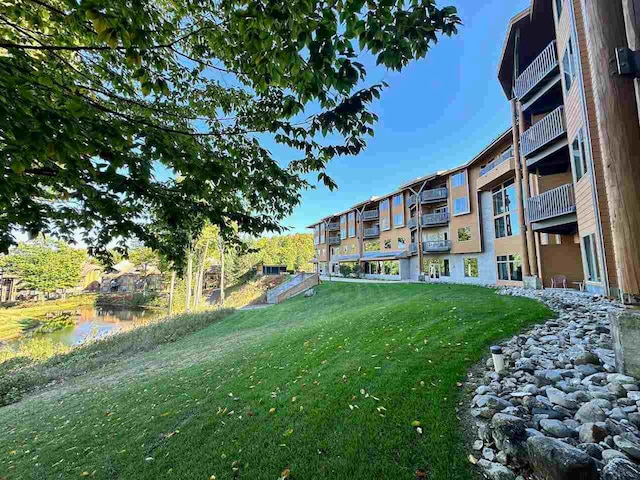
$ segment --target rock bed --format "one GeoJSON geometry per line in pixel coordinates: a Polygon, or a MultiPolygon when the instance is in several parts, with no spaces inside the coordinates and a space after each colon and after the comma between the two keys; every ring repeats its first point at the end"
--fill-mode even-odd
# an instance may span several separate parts
{"type": "Polygon", "coordinates": [[[640,387],[638,379],[616,373],[614,355],[609,327],[609,314],[621,310],[620,304],[602,297],[570,291],[535,291],[516,288],[503,288],[501,294],[531,297],[543,302],[556,312],[557,318],[514,337],[502,345],[506,366],[502,374],[496,374],[490,358],[479,374],[470,377],[471,389],[476,389],[471,405],[471,414],[477,429],[477,439],[474,443],[470,461],[480,466],[486,477],[495,480],[507,480],[537,478],[548,480],[640,480],[640,387]]]}

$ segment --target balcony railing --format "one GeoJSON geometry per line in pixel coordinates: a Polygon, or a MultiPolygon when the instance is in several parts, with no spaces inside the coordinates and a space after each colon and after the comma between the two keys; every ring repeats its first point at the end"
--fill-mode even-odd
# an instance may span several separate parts
{"type": "Polygon", "coordinates": [[[566,128],[564,112],[564,107],[561,106],[547,115],[541,120],[536,123],[523,133],[521,137],[521,152],[524,157],[530,154],[566,133],[566,128]]]}
{"type": "Polygon", "coordinates": [[[373,228],[368,228],[364,229],[364,238],[369,238],[376,237],[380,235],[380,228],[378,227],[371,227],[373,228]]]}
{"type": "Polygon", "coordinates": [[[375,209],[377,210],[365,210],[362,214],[362,219],[365,221],[373,220],[377,220],[379,217],[379,210],[375,209]]]}
{"type": "Polygon", "coordinates": [[[574,188],[572,184],[566,184],[548,191],[536,196],[529,198],[527,202],[527,218],[528,222],[536,222],[576,212],[576,206],[574,188]]]}
{"type": "Polygon", "coordinates": [[[340,223],[338,222],[331,222],[333,223],[328,223],[327,227],[329,231],[339,231],[340,229],[340,223]]]}
{"type": "Polygon", "coordinates": [[[418,220],[418,218],[416,217],[412,217],[411,219],[410,217],[407,224],[408,228],[413,229],[417,228],[418,220]]]}
{"type": "Polygon", "coordinates": [[[417,254],[418,250],[418,246],[416,243],[413,243],[409,244],[409,253],[412,254],[417,254]]]}
{"type": "Polygon", "coordinates": [[[444,212],[440,213],[435,213],[422,215],[421,222],[421,226],[430,226],[446,224],[449,222],[450,217],[448,212],[444,212]]]}
{"type": "Polygon", "coordinates": [[[451,240],[437,240],[433,241],[426,241],[422,243],[423,252],[427,253],[434,252],[446,252],[451,250],[452,244],[451,240]]]}
{"type": "Polygon", "coordinates": [[[338,245],[341,243],[341,239],[340,236],[329,236],[329,245],[338,245]]]}
{"type": "Polygon", "coordinates": [[[514,92],[515,96],[520,100],[530,92],[558,66],[558,62],[556,46],[556,42],[554,39],[542,52],[522,73],[515,81],[514,92]]]}
{"type": "Polygon", "coordinates": [[[481,168],[480,172],[480,176],[483,176],[489,173],[497,167],[510,159],[514,157],[514,151],[512,146],[511,148],[490,162],[485,166],[481,168]]]}
{"type": "Polygon", "coordinates": [[[423,191],[421,194],[421,203],[428,203],[437,201],[446,200],[448,196],[448,189],[445,187],[442,187],[423,191]]]}
{"type": "Polygon", "coordinates": [[[407,200],[407,205],[409,208],[415,205],[416,203],[416,195],[410,195],[407,200]]]}

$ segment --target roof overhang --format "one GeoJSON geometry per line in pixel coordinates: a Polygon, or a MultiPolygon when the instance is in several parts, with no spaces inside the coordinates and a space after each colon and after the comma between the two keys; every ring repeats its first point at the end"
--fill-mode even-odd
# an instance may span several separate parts
{"type": "Polygon", "coordinates": [[[532,7],[528,7],[513,17],[510,21],[507,30],[507,34],[503,46],[498,67],[498,78],[506,96],[509,100],[513,97],[512,92],[514,65],[514,53],[516,32],[519,26],[529,22],[532,7]]]}

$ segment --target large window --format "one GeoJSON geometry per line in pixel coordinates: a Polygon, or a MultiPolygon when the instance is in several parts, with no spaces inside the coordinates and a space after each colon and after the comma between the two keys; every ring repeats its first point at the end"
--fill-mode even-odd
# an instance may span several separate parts
{"type": "Polygon", "coordinates": [[[583,129],[580,129],[572,145],[573,167],[576,181],[580,180],[588,171],[587,154],[583,129]]]}
{"type": "Polygon", "coordinates": [[[423,270],[428,278],[435,279],[442,277],[450,277],[450,264],[448,259],[433,259],[425,258],[423,262],[423,270]]]}
{"type": "Polygon", "coordinates": [[[467,196],[454,199],[454,203],[453,214],[457,215],[469,213],[470,209],[469,208],[469,200],[467,196]]]}
{"type": "Polygon", "coordinates": [[[512,281],[522,281],[522,260],[520,255],[510,255],[506,256],[497,256],[498,278],[499,280],[512,281]]]}
{"type": "Polygon", "coordinates": [[[461,171],[451,176],[452,187],[461,187],[465,185],[466,183],[466,176],[465,171],[461,171]]]}
{"type": "Polygon", "coordinates": [[[404,226],[404,213],[398,213],[394,215],[394,225],[395,227],[404,226]]]}
{"type": "Polygon", "coordinates": [[[389,209],[389,201],[390,200],[386,199],[382,201],[381,201],[379,205],[379,209],[380,211],[384,211],[389,209]]]}
{"type": "Polygon", "coordinates": [[[470,241],[471,239],[471,227],[462,227],[457,230],[457,234],[458,240],[459,242],[470,241]]]}
{"type": "Polygon", "coordinates": [[[584,254],[586,262],[587,276],[587,281],[597,282],[601,281],[600,267],[597,249],[597,244],[595,239],[595,235],[591,234],[582,238],[584,249],[584,254]]]}
{"type": "Polygon", "coordinates": [[[464,272],[464,277],[475,278],[479,277],[479,273],[478,260],[477,258],[463,258],[464,272]]]}
{"type": "Polygon", "coordinates": [[[402,194],[398,194],[393,197],[393,202],[394,206],[401,206],[403,203],[403,198],[402,194]]]}
{"type": "Polygon", "coordinates": [[[381,230],[385,231],[390,229],[390,223],[389,218],[385,215],[380,218],[380,226],[381,230]]]}
{"type": "Polygon", "coordinates": [[[343,240],[347,238],[347,219],[346,215],[342,215],[340,218],[340,238],[343,240]]]}
{"type": "Polygon", "coordinates": [[[492,191],[494,216],[495,234],[496,239],[510,236],[519,235],[520,229],[517,212],[516,193],[516,187],[514,181],[510,180],[492,191]]]}
{"type": "Polygon", "coordinates": [[[379,251],[380,251],[380,241],[378,240],[370,240],[372,241],[368,241],[364,242],[364,249],[366,252],[379,251]]]}
{"type": "Polygon", "coordinates": [[[319,236],[319,225],[316,225],[314,228],[314,244],[317,245],[320,243],[319,236]]]}
{"type": "Polygon", "coordinates": [[[376,275],[400,275],[399,266],[399,261],[395,260],[391,261],[378,261],[368,262],[365,270],[367,274],[376,275]]]}
{"type": "Polygon", "coordinates": [[[567,94],[570,90],[574,82],[577,75],[577,68],[573,43],[573,39],[570,38],[565,49],[563,60],[563,71],[564,79],[565,91],[567,94]]]}
{"type": "Polygon", "coordinates": [[[320,237],[320,243],[323,244],[325,243],[325,224],[321,224],[320,227],[320,233],[319,231],[320,237]]]}
{"type": "Polygon", "coordinates": [[[348,215],[348,227],[349,237],[352,238],[356,236],[356,235],[355,212],[350,212],[348,215]]]}

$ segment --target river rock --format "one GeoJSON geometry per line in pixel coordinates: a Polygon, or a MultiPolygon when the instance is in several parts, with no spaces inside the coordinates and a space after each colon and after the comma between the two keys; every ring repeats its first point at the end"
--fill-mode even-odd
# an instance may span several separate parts
{"type": "Polygon", "coordinates": [[[594,423],[603,421],[608,418],[604,409],[610,407],[610,403],[601,399],[596,399],[582,405],[575,414],[574,418],[582,423],[594,423]]]}
{"type": "Polygon", "coordinates": [[[640,442],[638,438],[627,434],[622,435],[618,435],[614,436],[614,442],[617,448],[623,451],[630,457],[637,461],[640,461],[640,442]]]}
{"type": "Polygon", "coordinates": [[[494,480],[515,480],[516,476],[513,471],[503,465],[498,463],[490,462],[484,459],[482,459],[477,462],[482,468],[485,474],[489,479],[494,480]]]}
{"type": "Polygon", "coordinates": [[[605,439],[607,435],[606,424],[602,423],[594,424],[596,423],[586,423],[579,427],[579,438],[582,443],[598,443],[605,439]]]}
{"type": "Polygon", "coordinates": [[[542,419],[540,422],[540,426],[545,433],[552,437],[559,438],[563,438],[575,436],[576,434],[575,430],[571,429],[559,420],[549,419],[542,419]]]}
{"type": "Polygon", "coordinates": [[[575,365],[583,365],[587,364],[600,365],[600,361],[598,356],[591,352],[586,351],[577,356],[574,361],[575,365]]]}
{"type": "Polygon", "coordinates": [[[613,449],[605,449],[602,453],[602,460],[606,463],[616,458],[621,458],[628,459],[628,457],[623,453],[617,450],[613,449]]]}
{"type": "Polygon", "coordinates": [[[546,437],[533,437],[528,439],[527,443],[529,455],[529,459],[536,474],[546,480],[598,480],[599,477],[595,460],[586,453],[559,440],[546,437]]]}
{"type": "Polygon", "coordinates": [[[602,480],[636,480],[640,479],[640,466],[633,463],[628,460],[621,458],[615,458],[607,463],[602,471],[602,480]]]}
{"type": "Polygon", "coordinates": [[[561,406],[565,408],[574,410],[578,408],[577,402],[567,398],[567,394],[555,388],[548,388],[546,391],[547,396],[552,404],[561,406]]]}
{"type": "Polygon", "coordinates": [[[515,416],[504,414],[496,414],[493,418],[491,422],[492,435],[497,448],[514,457],[523,457],[526,453],[526,444],[528,436],[526,429],[525,421],[521,418],[515,416]]]}

